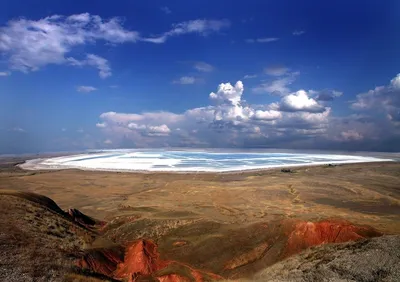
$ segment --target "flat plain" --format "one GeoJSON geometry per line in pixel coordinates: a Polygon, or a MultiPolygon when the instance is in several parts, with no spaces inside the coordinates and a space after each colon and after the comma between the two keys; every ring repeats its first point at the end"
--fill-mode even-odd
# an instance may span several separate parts
{"type": "MultiPolygon", "coordinates": [[[[102,229],[102,233],[88,248],[104,248],[112,244],[127,246],[136,240],[145,239],[155,243],[162,259],[181,262],[228,279],[249,278],[254,274],[300,250],[288,249],[294,233],[302,222],[344,222],[371,228],[380,234],[400,234],[400,163],[394,162],[353,164],[333,166],[315,166],[294,168],[289,174],[277,169],[230,173],[130,173],[71,170],[41,171],[24,171],[14,165],[22,160],[11,158],[3,158],[0,168],[0,191],[30,192],[44,195],[55,201],[62,210],[77,209],[84,214],[107,223],[102,229]]],[[[9,199],[9,195],[2,196],[9,199]]]]}

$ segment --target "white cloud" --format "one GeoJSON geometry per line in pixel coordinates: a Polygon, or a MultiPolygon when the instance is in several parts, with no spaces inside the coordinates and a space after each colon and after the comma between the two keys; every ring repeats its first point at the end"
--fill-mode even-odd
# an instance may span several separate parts
{"type": "Polygon", "coordinates": [[[170,128],[166,125],[165,124],[159,125],[151,125],[137,124],[132,122],[128,124],[128,128],[136,131],[146,136],[167,136],[171,132],[170,128]]]}
{"type": "Polygon", "coordinates": [[[246,75],[242,78],[245,79],[250,79],[255,78],[258,76],[255,74],[251,75],[246,75]]]}
{"type": "Polygon", "coordinates": [[[331,101],[343,95],[343,92],[335,90],[325,89],[326,90],[319,91],[309,90],[309,94],[316,97],[314,98],[318,101],[324,101],[326,102],[331,101]]]}
{"type": "Polygon", "coordinates": [[[82,129],[78,129],[77,132],[79,133],[83,133],[85,131],[82,129]]]}
{"type": "Polygon", "coordinates": [[[168,135],[171,131],[167,125],[163,124],[162,125],[156,126],[149,126],[148,129],[149,134],[156,135],[168,135]]]}
{"type": "Polygon", "coordinates": [[[10,131],[19,132],[25,132],[25,130],[19,127],[15,127],[11,129],[10,130],[10,131]]]}
{"type": "Polygon", "coordinates": [[[106,139],[104,142],[104,144],[105,144],[109,145],[113,143],[110,139],[106,139]]]}
{"type": "Polygon", "coordinates": [[[256,41],[259,43],[266,43],[273,42],[279,40],[279,38],[258,38],[256,41]]]}
{"type": "Polygon", "coordinates": [[[62,128],[61,131],[64,132],[68,129],[65,128],[62,128]]]}
{"type": "Polygon", "coordinates": [[[292,34],[295,36],[299,36],[305,33],[305,31],[301,30],[295,30],[295,32],[294,30],[292,34]]]}
{"type": "Polygon", "coordinates": [[[363,135],[362,135],[358,132],[354,130],[348,130],[340,133],[341,138],[343,138],[340,140],[345,141],[357,140],[361,140],[363,139],[363,135]]]}
{"type": "Polygon", "coordinates": [[[204,62],[197,62],[194,64],[194,68],[199,71],[204,72],[210,72],[214,70],[213,66],[204,62]]]}
{"type": "Polygon", "coordinates": [[[202,35],[206,35],[212,32],[217,32],[224,28],[226,28],[230,26],[230,22],[226,19],[222,20],[211,20],[197,19],[199,20],[194,20],[180,23],[173,25],[173,29],[168,32],[167,34],[171,36],[172,35],[178,35],[192,33],[198,33],[202,35]]]}
{"type": "Polygon", "coordinates": [[[195,33],[205,36],[215,32],[218,32],[223,29],[230,27],[230,23],[227,19],[218,20],[198,19],[179,23],[173,25],[171,30],[162,34],[161,36],[155,37],[141,38],[141,40],[153,43],[164,43],[170,37],[195,33]]]}
{"type": "Polygon", "coordinates": [[[264,72],[269,75],[274,76],[282,76],[288,73],[289,69],[285,67],[280,65],[275,65],[277,66],[272,66],[265,68],[264,72]]]}
{"type": "Polygon", "coordinates": [[[273,103],[265,105],[247,105],[242,99],[244,91],[244,84],[239,80],[234,86],[230,83],[221,83],[216,92],[210,92],[209,97],[214,105],[186,110],[185,112],[178,114],[167,112],[123,113],[107,112],[100,115],[100,120],[108,125],[103,130],[104,134],[113,139],[114,144],[131,141],[136,146],[213,146],[243,146],[243,142],[269,142],[275,144],[286,138],[291,141],[295,136],[323,136],[326,132],[331,109],[327,108],[319,112],[314,112],[315,108],[309,101],[294,101],[294,110],[284,111],[280,108],[282,103],[273,103]]]}
{"type": "Polygon", "coordinates": [[[264,38],[248,39],[244,40],[248,43],[267,43],[274,42],[279,40],[279,38],[275,38],[269,37],[271,38],[264,38]]]}
{"type": "Polygon", "coordinates": [[[111,70],[111,68],[110,68],[107,60],[99,56],[92,54],[88,54],[87,57],[86,62],[88,65],[96,67],[99,71],[99,76],[104,79],[112,75],[111,70]]]}
{"type": "Polygon", "coordinates": [[[67,64],[68,62],[65,55],[70,53],[74,47],[94,42],[100,40],[112,43],[135,42],[140,38],[138,32],[125,29],[122,26],[122,21],[118,18],[113,18],[105,20],[98,16],[85,13],[83,14],[72,15],[68,17],[56,16],[47,17],[36,21],[24,19],[11,20],[4,26],[0,28],[0,51],[8,55],[11,68],[17,70],[25,72],[34,71],[48,64],[67,64]]]}
{"type": "Polygon", "coordinates": [[[390,86],[397,90],[398,89],[400,89],[400,74],[397,74],[397,76],[391,80],[390,86]]]}
{"type": "Polygon", "coordinates": [[[92,54],[86,54],[86,59],[82,60],[78,60],[74,58],[70,57],[66,59],[69,63],[71,65],[80,67],[85,66],[92,66],[98,69],[99,71],[99,76],[104,79],[112,75],[111,69],[109,65],[107,60],[99,56],[92,54]]]}
{"type": "Polygon", "coordinates": [[[294,78],[292,77],[286,77],[278,79],[277,79],[267,83],[263,83],[255,87],[252,88],[253,92],[258,93],[267,93],[277,95],[284,95],[290,92],[290,89],[287,87],[290,85],[294,82],[294,78]]]}
{"type": "Polygon", "coordinates": [[[96,127],[100,128],[104,128],[108,125],[105,123],[98,123],[97,122],[96,127]]]}
{"type": "Polygon", "coordinates": [[[196,33],[204,36],[230,26],[230,22],[226,20],[213,20],[201,19],[174,24],[171,30],[164,33],[158,37],[143,37],[136,31],[123,28],[123,19],[115,17],[103,20],[100,16],[83,13],[71,15],[67,17],[56,15],[37,20],[19,19],[11,20],[5,25],[0,27],[0,52],[4,54],[8,60],[11,69],[25,72],[36,71],[49,64],[67,64],[77,66],[93,66],[99,69],[99,75],[103,78],[111,76],[111,70],[106,59],[90,53],[85,60],[80,61],[72,57],[72,53],[77,47],[95,43],[99,41],[114,44],[142,41],[156,43],[162,43],[172,36],[177,36],[185,34],[196,33]]]}
{"type": "Polygon", "coordinates": [[[160,7],[160,10],[164,12],[166,14],[170,14],[173,12],[166,6],[162,7],[160,7]]]}
{"type": "Polygon", "coordinates": [[[312,98],[309,98],[307,92],[303,90],[300,90],[296,92],[288,95],[282,98],[280,105],[280,109],[283,111],[296,111],[317,112],[321,112],[325,111],[325,108],[321,105],[319,105],[317,101],[312,98]]]}
{"type": "Polygon", "coordinates": [[[398,75],[392,79],[388,85],[376,87],[376,88],[365,93],[358,94],[355,101],[352,103],[351,107],[356,110],[370,111],[376,113],[380,113],[384,115],[391,121],[396,123],[400,121],[400,74],[396,74],[398,75]]]}
{"type": "Polygon", "coordinates": [[[178,80],[174,80],[173,83],[176,84],[183,84],[181,85],[194,84],[196,82],[196,78],[195,77],[187,76],[182,76],[184,77],[180,77],[178,80]]]}
{"type": "MultiPolygon", "coordinates": [[[[268,94],[278,95],[282,96],[290,93],[291,92],[289,88],[290,85],[295,81],[297,76],[301,73],[297,72],[288,73],[286,71],[286,75],[282,76],[277,79],[259,84],[259,85],[252,88],[253,93],[270,93],[268,94]]],[[[278,74],[278,71],[275,71],[275,74],[278,74]]]]}
{"type": "Polygon", "coordinates": [[[90,86],[78,86],[77,89],[78,92],[87,93],[93,92],[93,91],[97,90],[97,88],[90,86]]]}
{"type": "Polygon", "coordinates": [[[266,110],[268,111],[257,110],[254,115],[255,120],[256,119],[263,120],[273,120],[278,119],[282,117],[282,113],[278,111],[274,110],[266,110]]]}
{"type": "Polygon", "coordinates": [[[222,83],[219,85],[217,93],[211,92],[209,96],[211,100],[214,100],[219,102],[220,103],[228,103],[234,105],[238,105],[241,99],[244,89],[243,82],[239,81],[234,85],[236,86],[233,86],[229,83],[222,83]]]}
{"type": "Polygon", "coordinates": [[[3,71],[1,72],[0,73],[0,77],[10,76],[11,74],[12,73],[7,71],[3,71]]]}

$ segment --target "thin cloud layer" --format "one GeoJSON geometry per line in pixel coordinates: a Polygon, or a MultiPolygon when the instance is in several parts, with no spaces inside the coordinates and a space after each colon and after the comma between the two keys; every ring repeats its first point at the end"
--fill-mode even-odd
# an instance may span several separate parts
{"type": "Polygon", "coordinates": [[[165,42],[171,37],[183,35],[188,34],[198,34],[202,36],[206,36],[210,34],[230,27],[230,21],[226,19],[219,20],[197,19],[198,20],[193,20],[175,24],[173,25],[171,30],[166,32],[161,35],[157,37],[141,38],[142,42],[143,41],[160,44],[165,42]]]}
{"type": "Polygon", "coordinates": [[[262,83],[257,86],[253,87],[252,90],[255,93],[261,94],[266,93],[274,95],[282,96],[287,94],[290,93],[290,86],[296,79],[297,73],[294,73],[287,76],[283,76],[277,79],[267,82],[262,83]]]}
{"type": "Polygon", "coordinates": [[[279,40],[279,38],[273,37],[267,37],[269,38],[264,38],[248,39],[244,40],[248,43],[267,43],[274,42],[279,40]]]}
{"type": "Polygon", "coordinates": [[[161,7],[160,10],[166,14],[168,15],[172,13],[172,12],[169,7],[165,6],[163,7],[161,7]]]}
{"type": "Polygon", "coordinates": [[[90,86],[78,86],[77,89],[78,92],[85,93],[89,93],[97,90],[97,88],[90,86]]]}
{"type": "Polygon", "coordinates": [[[196,83],[196,78],[191,76],[183,76],[178,79],[173,81],[173,84],[180,84],[185,85],[192,84],[196,83]]]}
{"type": "Polygon", "coordinates": [[[3,71],[1,72],[0,73],[0,77],[3,77],[11,75],[11,73],[7,71],[3,71]]]}
{"type": "Polygon", "coordinates": [[[302,30],[295,30],[295,32],[294,30],[292,34],[295,36],[299,36],[304,34],[306,32],[302,30]]]}
{"type": "Polygon", "coordinates": [[[289,69],[284,66],[280,65],[274,65],[276,66],[272,66],[265,68],[264,72],[268,75],[273,76],[282,76],[288,73],[289,69]]]}
{"type": "Polygon", "coordinates": [[[204,62],[197,62],[194,64],[194,68],[199,71],[202,72],[212,72],[214,69],[215,68],[211,65],[204,62]]]}

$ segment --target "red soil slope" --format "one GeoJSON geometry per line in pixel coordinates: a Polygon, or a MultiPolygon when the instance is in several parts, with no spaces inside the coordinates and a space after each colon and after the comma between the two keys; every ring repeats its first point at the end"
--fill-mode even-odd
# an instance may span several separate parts
{"type": "MultiPolygon", "coordinates": [[[[150,277],[155,281],[169,282],[188,281],[206,281],[223,279],[221,276],[196,269],[186,264],[171,260],[162,260],[157,250],[156,244],[149,240],[138,240],[126,247],[123,257],[120,254],[120,250],[115,249],[99,250],[86,255],[79,264],[82,268],[88,268],[95,272],[100,273],[119,280],[139,281],[141,279],[150,277]]],[[[300,221],[293,224],[281,224],[286,231],[282,230],[283,233],[288,235],[287,240],[282,249],[281,256],[276,258],[277,261],[281,259],[300,252],[305,249],[310,247],[327,243],[338,243],[350,241],[355,241],[364,238],[368,238],[383,235],[371,227],[354,225],[349,222],[342,220],[325,220],[318,222],[308,222],[300,221]]],[[[268,244],[266,243],[249,252],[225,262],[225,270],[234,269],[258,260],[266,254],[269,248],[268,244]]]]}
{"type": "Polygon", "coordinates": [[[160,260],[156,244],[148,240],[138,240],[126,248],[125,254],[122,260],[119,249],[113,249],[95,250],[88,253],[76,264],[83,269],[89,269],[94,272],[121,280],[135,281],[145,277],[152,277],[155,281],[170,282],[193,281],[198,282],[223,279],[222,277],[215,274],[209,273],[195,269],[185,264],[173,261],[160,260]]]}
{"type": "Polygon", "coordinates": [[[318,222],[300,222],[295,225],[294,229],[289,235],[285,251],[285,255],[288,256],[298,253],[305,249],[310,247],[328,243],[339,243],[351,241],[355,241],[360,239],[374,237],[383,235],[383,234],[368,226],[357,226],[343,220],[326,220],[318,222]]]}

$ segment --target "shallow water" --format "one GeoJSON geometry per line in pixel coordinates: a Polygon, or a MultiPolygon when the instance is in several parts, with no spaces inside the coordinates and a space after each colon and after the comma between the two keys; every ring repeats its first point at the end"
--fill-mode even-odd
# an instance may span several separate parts
{"type": "Polygon", "coordinates": [[[111,170],[122,171],[146,171],[203,172],[218,172],[235,171],[256,169],[308,165],[371,162],[390,161],[390,159],[377,158],[369,156],[328,154],[318,153],[290,153],[268,152],[236,152],[177,151],[155,150],[111,150],[94,152],[90,152],[83,154],[44,159],[29,160],[20,167],[27,169],[52,169],[73,168],[93,170],[103,170],[107,171],[111,170]]]}

